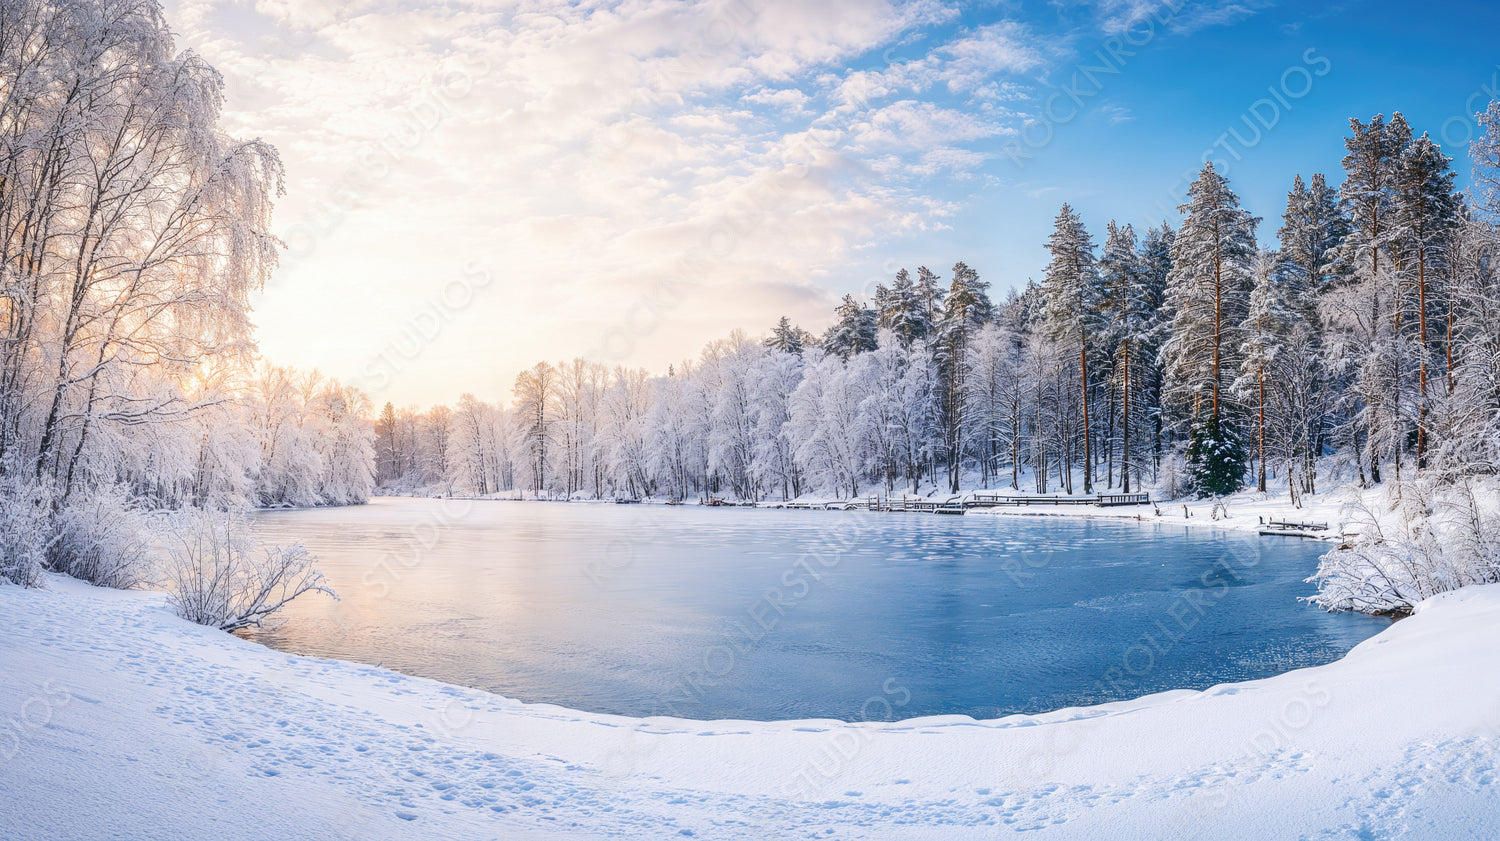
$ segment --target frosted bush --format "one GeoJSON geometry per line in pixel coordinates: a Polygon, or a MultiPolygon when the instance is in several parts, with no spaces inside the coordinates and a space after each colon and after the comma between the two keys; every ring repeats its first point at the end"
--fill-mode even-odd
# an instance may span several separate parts
{"type": "Polygon", "coordinates": [[[1165,454],[1162,458],[1159,471],[1158,488],[1159,498],[1166,500],[1178,499],[1187,495],[1191,490],[1188,472],[1182,458],[1178,453],[1173,452],[1165,454]]]}
{"type": "Polygon", "coordinates": [[[163,564],[171,604],[180,616],[196,623],[230,631],[259,625],[297,597],[314,591],[337,597],[320,572],[312,568],[313,559],[301,543],[257,549],[248,532],[248,527],[241,515],[218,512],[191,511],[177,516],[164,540],[163,564]]]}
{"type": "Polygon", "coordinates": [[[1433,480],[1392,483],[1383,506],[1362,496],[1348,506],[1359,538],[1323,557],[1316,575],[1308,580],[1319,584],[1319,593],[1310,600],[1326,609],[1381,613],[1408,613],[1423,599],[1466,586],[1500,582],[1500,503],[1493,482],[1481,484],[1476,480],[1464,479],[1447,485],[1433,480]]]}
{"type": "Polygon", "coordinates": [[[50,540],[51,532],[49,518],[52,496],[46,487],[12,478],[0,479],[0,580],[25,586],[39,586],[50,540]]]}
{"type": "Polygon", "coordinates": [[[144,581],[150,568],[151,550],[150,539],[142,513],[123,488],[111,488],[84,495],[75,495],[62,505],[54,516],[54,537],[48,552],[48,568],[98,586],[122,589],[134,588],[144,581]]]}

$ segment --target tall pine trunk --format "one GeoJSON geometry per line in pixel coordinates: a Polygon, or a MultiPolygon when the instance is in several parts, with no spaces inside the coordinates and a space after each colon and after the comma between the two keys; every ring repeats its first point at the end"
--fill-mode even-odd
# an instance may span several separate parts
{"type": "Polygon", "coordinates": [[[1092,460],[1089,408],[1087,350],[1087,337],[1081,334],[1080,339],[1081,389],[1083,442],[1083,460],[1084,472],[1083,477],[1085,494],[1092,493],[1092,473],[1093,469],[1092,460]]]}
{"type": "MultiPolygon", "coordinates": [[[[1263,493],[1267,491],[1266,453],[1265,396],[1265,379],[1264,362],[1258,364],[1258,386],[1259,396],[1258,419],[1258,446],[1259,454],[1258,481],[1257,485],[1258,491],[1263,493]]],[[[1288,470],[1289,477],[1292,471],[1288,470]]]]}
{"type": "Polygon", "coordinates": [[[1123,358],[1122,409],[1121,420],[1122,426],[1121,467],[1122,489],[1125,494],[1131,493],[1130,422],[1130,346],[1128,338],[1122,345],[1123,358]]]}

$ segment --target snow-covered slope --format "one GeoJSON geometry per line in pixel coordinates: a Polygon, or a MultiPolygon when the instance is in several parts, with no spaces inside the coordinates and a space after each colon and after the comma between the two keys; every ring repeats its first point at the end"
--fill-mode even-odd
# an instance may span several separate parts
{"type": "Polygon", "coordinates": [[[992,838],[1026,830],[1032,838],[1495,838],[1500,829],[1500,585],[1441,596],[1332,665],[1250,683],[993,722],[946,716],[888,724],[636,720],[530,705],[363,665],[289,656],[174,618],[158,594],[105,591],[54,578],[45,591],[0,587],[0,839],[287,839],[766,838],[992,838]]]}

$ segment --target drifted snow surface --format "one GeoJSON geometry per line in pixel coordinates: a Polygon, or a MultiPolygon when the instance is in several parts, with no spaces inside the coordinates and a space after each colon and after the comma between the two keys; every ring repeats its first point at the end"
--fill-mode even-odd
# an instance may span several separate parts
{"type": "Polygon", "coordinates": [[[519,702],[368,666],[287,655],[176,619],[158,594],[106,591],[54,578],[43,591],[0,586],[0,839],[193,839],[866,838],[870,839],[1026,837],[1096,839],[1497,838],[1500,827],[1500,584],[1441,596],[1331,665],[1201,692],[1172,692],[1104,706],[990,721],[943,716],[892,723],[686,721],[611,717],[519,702]]]}

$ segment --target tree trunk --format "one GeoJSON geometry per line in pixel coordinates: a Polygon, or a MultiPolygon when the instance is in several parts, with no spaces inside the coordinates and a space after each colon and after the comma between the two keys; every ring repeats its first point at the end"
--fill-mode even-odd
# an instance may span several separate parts
{"type": "Polygon", "coordinates": [[[1130,348],[1128,338],[1122,345],[1123,355],[1122,424],[1121,469],[1122,489],[1125,494],[1131,493],[1130,424],[1130,348]]]}
{"type": "Polygon", "coordinates": [[[1267,491],[1266,460],[1265,397],[1265,378],[1264,365],[1262,362],[1258,367],[1259,408],[1258,417],[1258,448],[1259,452],[1258,491],[1263,493],[1267,491]]]}
{"type": "Polygon", "coordinates": [[[1087,346],[1086,337],[1080,336],[1081,389],[1082,407],[1083,445],[1083,460],[1084,472],[1083,477],[1085,494],[1092,493],[1092,461],[1088,390],[1087,346]]]}
{"type": "Polygon", "coordinates": [[[1216,253],[1214,259],[1214,329],[1212,363],[1212,404],[1211,408],[1212,418],[1216,424],[1219,419],[1219,400],[1220,360],[1222,337],[1222,288],[1220,255],[1216,253]]]}
{"type": "Polygon", "coordinates": [[[1425,467],[1427,440],[1427,344],[1425,262],[1425,250],[1419,246],[1418,250],[1419,348],[1419,407],[1417,437],[1417,466],[1418,472],[1425,467]]]}

